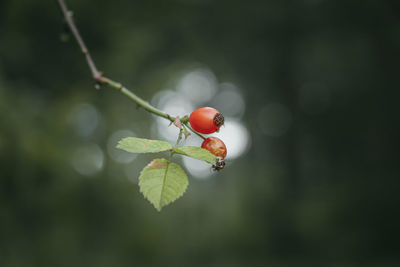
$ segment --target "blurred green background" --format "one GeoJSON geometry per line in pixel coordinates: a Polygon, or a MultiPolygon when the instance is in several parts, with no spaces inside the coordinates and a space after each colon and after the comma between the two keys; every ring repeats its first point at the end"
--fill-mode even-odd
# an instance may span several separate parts
{"type": "Polygon", "coordinates": [[[140,194],[137,184],[138,173],[152,157],[142,155],[135,158],[112,149],[116,139],[124,135],[169,139],[160,122],[113,89],[104,87],[96,91],[85,61],[75,41],[66,35],[61,12],[56,1],[22,1],[0,0],[0,266],[338,266],[400,266],[399,225],[398,114],[400,55],[400,5],[398,1],[313,0],[221,1],[202,0],[148,1],[71,0],[67,2],[100,70],[161,108],[189,110],[202,105],[212,105],[225,110],[237,127],[221,129],[230,141],[228,150],[232,152],[226,168],[218,174],[203,168],[196,173],[197,163],[188,169],[190,185],[185,195],[158,213],[140,194]],[[190,102],[190,95],[205,89],[190,102]]]}

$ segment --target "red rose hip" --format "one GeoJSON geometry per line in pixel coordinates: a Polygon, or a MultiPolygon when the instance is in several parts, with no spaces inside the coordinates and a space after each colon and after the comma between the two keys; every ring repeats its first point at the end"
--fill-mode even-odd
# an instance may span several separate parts
{"type": "Polygon", "coordinates": [[[210,137],[206,139],[203,142],[201,147],[204,149],[206,149],[216,156],[221,158],[223,159],[225,158],[227,154],[227,150],[225,145],[223,141],[220,139],[216,137],[210,137]]]}
{"type": "Polygon", "coordinates": [[[224,118],[221,113],[217,110],[213,108],[209,107],[202,107],[192,112],[189,118],[189,121],[193,129],[201,133],[206,134],[210,134],[216,132],[224,123],[224,118]]]}

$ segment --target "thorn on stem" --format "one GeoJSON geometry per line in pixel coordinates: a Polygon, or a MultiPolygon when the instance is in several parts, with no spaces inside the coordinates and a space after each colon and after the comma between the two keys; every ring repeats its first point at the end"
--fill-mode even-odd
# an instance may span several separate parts
{"type": "Polygon", "coordinates": [[[172,122],[177,128],[182,129],[182,125],[179,117],[178,115],[175,120],[172,122]]]}

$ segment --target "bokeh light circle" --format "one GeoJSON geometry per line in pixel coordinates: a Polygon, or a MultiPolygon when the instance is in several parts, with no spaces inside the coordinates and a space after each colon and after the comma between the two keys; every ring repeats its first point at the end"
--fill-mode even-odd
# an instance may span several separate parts
{"type": "Polygon", "coordinates": [[[99,123],[101,116],[99,112],[93,105],[86,103],[80,103],[82,104],[75,105],[72,109],[68,115],[68,121],[72,126],[75,130],[78,135],[82,137],[87,137],[94,133],[99,123]]]}
{"type": "MultiPolygon", "coordinates": [[[[164,91],[158,95],[158,100],[153,102],[158,102],[156,106],[160,109],[172,116],[177,116],[189,115],[194,108],[194,107],[190,100],[185,97],[185,96],[172,91],[164,91]]],[[[155,122],[158,135],[163,139],[172,143],[176,141],[179,131],[179,129],[173,125],[170,125],[170,122],[164,118],[155,116],[155,122]]]]}
{"type": "Polygon", "coordinates": [[[177,86],[178,92],[182,94],[194,104],[199,104],[204,103],[210,100],[215,95],[217,88],[217,83],[216,78],[212,71],[206,68],[200,68],[195,70],[194,70],[187,73],[179,80],[177,86]]]}
{"type": "Polygon", "coordinates": [[[234,85],[230,83],[223,83],[219,86],[220,90],[215,96],[210,103],[210,107],[211,106],[219,110],[224,116],[231,117],[240,118],[243,116],[245,109],[245,102],[243,97],[239,89],[234,85]]]}
{"type": "Polygon", "coordinates": [[[234,159],[240,156],[246,152],[249,148],[251,144],[251,140],[250,135],[247,129],[243,124],[243,123],[236,119],[225,117],[225,121],[224,126],[221,127],[219,132],[212,135],[217,137],[221,139],[225,144],[227,148],[227,155],[226,159],[234,159]]]}
{"type": "Polygon", "coordinates": [[[104,165],[104,155],[102,149],[97,145],[92,143],[88,143],[75,148],[70,159],[72,167],[79,173],[86,176],[91,176],[101,171],[104,165]]]}

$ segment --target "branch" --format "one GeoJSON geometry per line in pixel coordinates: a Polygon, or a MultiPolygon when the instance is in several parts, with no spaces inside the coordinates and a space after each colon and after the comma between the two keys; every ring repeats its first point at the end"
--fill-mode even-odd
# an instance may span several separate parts
{"type": "Polygon", "coordinates": [[[207,138],[205,137],[201,134],[193,129],[188,123],[189,122],[184,122],[183,124],[190,130],[204,140],[207,138]]]}
{"type": "Polygon", "coordinates": [[[106,84],[111,87],[119,91],[126,96],[135,102],[141,107],[145,109],[145,110],[158,116],[162,117],[171,121],[171,122],[175,121],[176,118],[156,108],[150,104],[146,101],[139,97],[131,91],[123,86],[123,85],[108,78],[102,76],[96,81],[106,84]]]}
{"type": "MultiPolygon", "coordinates": [[[[63,14],[68,25],[71,30],[74,37],[78,43],[82,51],[86,58],[86,60],[92,73],[93,79],[98,82],[105,84],[119,91],[133,101],[139,106],[143,108],[147,111],[156,115],[164,118],[174,122],[176,118],[162,111],[151,105],[146,101],[139,97],[121,84],[103,76],[103,73],[98,70],[79,32],[76,26],[72,17],[72,12],[68,10],[64,0],[57,0],[60,6],[63,14]]],[[[183,124],[194,133],[204,139],[206,138],[190,127],[187,116],[180,119],[181,123],[183,124]]]]}
{"type": "Polygon", "coordinates": [[[58,2],[60,6],[67,23],[72,32],[72,33],[79,45],[83,54],[85,54],[86,59],[90,69],[92,73],[93,78],[98,82],[102,75],[102,73],[98,71],[96,66],[90,55],[90,54],[73,20],[72,16],[73,12],[69,11],[64,1],[65,0],[58,0],[58,2]]]}

